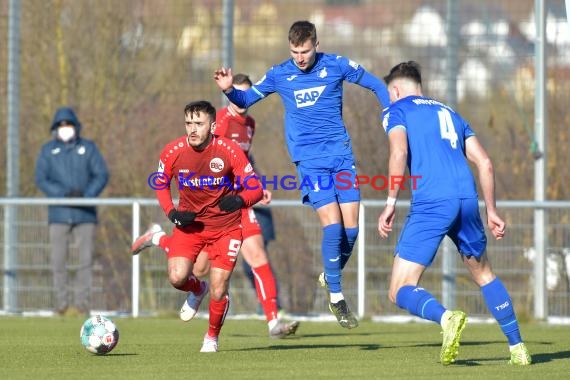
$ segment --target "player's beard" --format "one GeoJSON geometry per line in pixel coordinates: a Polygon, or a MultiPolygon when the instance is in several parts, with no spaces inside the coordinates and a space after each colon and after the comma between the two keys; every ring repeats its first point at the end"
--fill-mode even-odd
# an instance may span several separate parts
{"type": "Polygon", "coordinates": [[[195,146],[195,145],[190,144],[190,134],[187,135],[187,138],[190,146],[191,145],[195,151],[201,151],[205,149],[206,147],[210,142],[213,136],[211,132],[210,132],[204,141],[198,145],[195,146]]]}

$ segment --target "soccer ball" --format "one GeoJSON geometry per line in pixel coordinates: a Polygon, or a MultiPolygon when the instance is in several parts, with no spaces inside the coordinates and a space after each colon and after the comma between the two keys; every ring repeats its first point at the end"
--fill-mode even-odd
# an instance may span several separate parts
{"type": "Polygon", "coordinates": [[[89,318],[83,324],[80,331],[80,339],[83,346],[89,351],[98,355],[102,355],[112,351],[117,344],[119,339],[119,332],[114,323],[109,319],[103,316],[97,315],[89,318]]]}

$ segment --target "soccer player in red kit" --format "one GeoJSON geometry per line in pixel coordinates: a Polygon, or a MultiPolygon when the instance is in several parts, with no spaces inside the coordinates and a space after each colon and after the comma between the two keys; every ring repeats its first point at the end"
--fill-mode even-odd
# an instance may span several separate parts
{"type": "MultiPolygon", "coordinates": [[[[299,326],[298,320],[282,324],[278,317],[277,292],[276,281],[268,259],[264,244],[261,228],[256,219],[253,208],[242,208],[242,227],[243,241],[240,252],[247,263],[251,266],[254,276],[256,292],[268,323],[269,336],[273,338],[282,338],[294,334],[299,326]]],[[[230,103],[228,107],[219,110],[216,116],[216,126],[214,132],[215,136],[224,136],[238,144],[245,154],[249,153],[255,129],[255,120],[247,114],[247,109],[240,108],[230,103]]],[[[159,238],[165,234],[159,224],[154,224],[132,244],[132,252],[136,254],[153,245],[158,245],[165,250],[168,250],[169,242],[169,236],[159,238]]],[[[202,291],[196,294],[190,293],[180,312],[180,318],[185,321],[189,321],[195,316],[202,301],[208,291],[207,283],[203,280],[201,286],[202,291]]],[[[209,262],[207,258],[207,252],[203,252],[197,259],[193,269],[193,276],[201,277],[208,273],[209,262]]],[[[247,75],[237,73],[234,77],[234,83],[237,88],[247,89],[253,84],[247,75]]],[[[271,200],[271,192],[263,189],[263,199],[259,203],[268,204],[271,200]]]]}
{"type": "MultiPolygon", "coordinates": [[[[210,282],[209,326],[200,352],[218,352],[218,337],[229,306],[228,287],[242,241],[241,218],[241,209],[250,207],[263,198],[262,187],[249,161],[237,144],[226,138],[213,135],[216,109],[207,101],[197,101],[188,104],[184,109],[186,134],[166,145],[160,156],[159,168],[165,188],[155,190],[162,209],[175,226],[166,248],[169,281],[177,289],[196,295],[204,294],[203,283],[192,274],[193,266],[201,250],[207,251],[210,264],[209,278],[210,282]],[[173,203],[171,189],[173,183],[178,185],[179,201],[177,208],[173,203]],[[233,186],[238,180],[247,181],[246,186],[233,186]]],[[[158,239],[167,239],[164,234],[158,239]]]]}

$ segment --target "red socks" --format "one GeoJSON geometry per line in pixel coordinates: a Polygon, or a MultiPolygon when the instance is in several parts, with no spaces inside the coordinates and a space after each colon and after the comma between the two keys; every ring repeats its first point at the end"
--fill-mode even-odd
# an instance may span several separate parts
{"type": "Polygon", "coordinates": [[[209,326],[207,334],[211,337],[217,337],[219,334],[224,322],[230,304],[228,294],[222,300],[218,301],[210,298],[209,309],[209,326]]]}
{"type": "Polygon", "coordinates": [[[258,299],[264,311],[264,313],[268,322],[277,318],[278,309],[277,306],[277,297],[276,282],[272,271],[269,264],[266,264],[256,268],[252,268],[255,280],[255,283],[258,299]]]}
{"type": "Polygon", "coordinates": [[[200,293],[201,289],[201,281],[193,275],[191,275],[183,286],[179,287],[176,288],[178,289],[187,292],[191,291],[191,292],[195,294],[200,293]]]}

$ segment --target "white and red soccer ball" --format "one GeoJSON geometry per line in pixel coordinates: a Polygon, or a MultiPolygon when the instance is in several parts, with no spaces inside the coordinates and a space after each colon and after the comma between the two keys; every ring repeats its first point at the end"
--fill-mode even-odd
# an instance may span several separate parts
{"type": "Polygon", "coordinates": [[[98,315],[88,318],[82,325],[80,332],[80,337],[82,345],[90,352],[98,355],[102,355],[112,351],[119,341],[119,332],[115,324],[109,319],[103,316],[98,315]]]}

